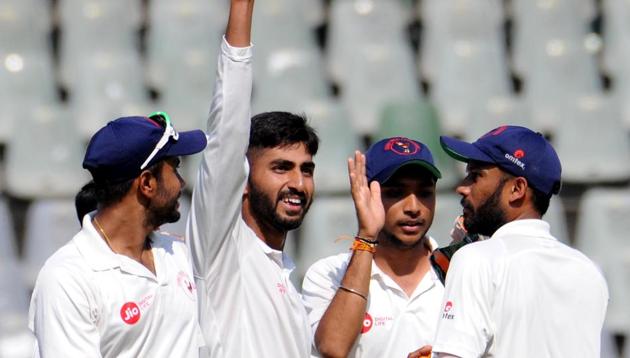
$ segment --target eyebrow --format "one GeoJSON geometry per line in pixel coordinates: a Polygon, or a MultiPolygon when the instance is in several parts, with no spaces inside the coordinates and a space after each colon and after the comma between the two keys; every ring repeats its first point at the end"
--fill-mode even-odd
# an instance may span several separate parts
{"type": "Polygon", "coordinates": [[[289,160],[281,159],[276,159],[270,162],[271,165],[285,165],[283,166],[289,165],[294,166],[295,164],[295,163],[289,160]]]}

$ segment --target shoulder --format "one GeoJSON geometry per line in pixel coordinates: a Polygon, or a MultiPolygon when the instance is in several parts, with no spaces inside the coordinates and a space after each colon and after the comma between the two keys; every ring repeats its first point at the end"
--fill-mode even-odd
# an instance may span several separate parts
{"type": "Polygon", "coordinates": [[[453,260],[455,260],[473,263],[478,262],[485,262],[492,261],[500,257],[500,254],[505,252],[505,248],[503,244],[502,240],[493,238],[487,240],[479,241],[468,244],[460,248],[453,256],[453,260]]]}
{"type": "Polygon", "coordinates": [[[35,290],[40,293],[49,293],[53,294],[58,293],[69,295],[74,291],[82,291],[91,284],[93,271],[72,241],[71,241],[53,254],[45,263],[38,275],[35,285],[35,290]]]}
{"type": "Polygon", "coordinates": [[[320,259],[310,266],[307,271],[306,276],[320,274],[327,274],[332,273],[345,272],[351,257],[351,253],[343,253],[331,256],[320,259]]]}
{"type": "Polygon", "coordinates": [[[344,253],[336,255],[330,256],[319,260],[309,267],[304,277],[303,284],[303,290],[307,291],[316,286],[321,286],[332,287],[338,285],[341,281],[344,275],[351,257],[351,253],[344,253]]]}

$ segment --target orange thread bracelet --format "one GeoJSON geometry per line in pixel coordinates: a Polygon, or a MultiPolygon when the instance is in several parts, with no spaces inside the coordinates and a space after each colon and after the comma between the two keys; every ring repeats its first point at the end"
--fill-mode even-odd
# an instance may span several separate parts
{"type": "Polygon", "coordinates": [[[367,251],[371,253],[375,253],[376,249],[376,245],[374,244],[369,244],[364,242],[360,240],[355,240],[351,248],[352,251],[367,251]]]}

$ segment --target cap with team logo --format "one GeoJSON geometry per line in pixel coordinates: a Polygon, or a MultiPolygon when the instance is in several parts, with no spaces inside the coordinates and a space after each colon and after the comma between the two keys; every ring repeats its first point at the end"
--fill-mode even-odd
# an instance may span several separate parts
{"type": "Polygon", "coordinates": [[[381,140],[370,147],[366,153],[366,165],[367,177],[370,182],[375,180],[382,184],[388,180],[397,170],[403,166],[410,165],[418,165],[428,170],[436,179],[441,178],[441,174],[435,165],[432,155],[428,147],[420,142],[404,137],[394,137],[381,140]]]}
{"type": "Polygon", "coordinates": [[[206,147],[207,141],[204,131],[198,130],[179,132],[173,127],[169,116],[164,112],[156,112],[146,117],[140,116],[121,117],[108,123],[93,135],[87,148],[82,166],[90,171],[95,181],[105,181],[113,183],[122,182],[136,177],[146,168],[168,157],[191,155],[201,151],[206,147]]]}
{"type": "Polygon", "coordinates": [[[477,141],[470,143],[444,136],[440,137],[441,146],[449,155],[457,160],[465,162],[475,161],[495,164],[510,174],[526,178],[530,186],[546,194],[558,194],[561,186],[561,163],[553,147],[541,134],[524,127],[516,126],[502,126],[492,130],[481,137],[477,141]]]}

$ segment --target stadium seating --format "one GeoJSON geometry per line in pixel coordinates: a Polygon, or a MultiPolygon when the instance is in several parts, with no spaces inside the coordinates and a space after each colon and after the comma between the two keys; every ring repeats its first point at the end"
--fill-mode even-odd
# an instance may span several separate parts
{"type": "Polygon", "coordinates": [[[363,150],[362,145],[352,127],[341,104],[337,101],[330,100],[313,102],[302,108],[320,137],[320,143],[318,152],[314,159],[316,164],[314,180],[317,194],[349,194],[349,181],[347,173],[347,159],[353,156],[355,150],[363,150]]]}
{"type": "Polygon", "coordinates": [[[608,282],[610,297],[605,326],[611,333],[624,334],[630,330],[630,311],[627,303],[630,302],[630,282],[628,278],[630,274],[630,245],[627,239],[627,234],[630,230],[630,188],[612,188],[596,187],[589,190],[584,194],[579,207],[576,231],[576,247],[596,262],[601,268],[608,282]]]}
{"type": "MultiPolygon", "coordinates": [[[[627,0],[257,0],[254,24],[254,74],[253,113],[282,109],[307,115],[323,140],[316,159],[315,182],[318,196],[301,230],[292,233],[286,248],[295,258],[298,269],[292,277],[297,284],[308,265],[322,256],[345,250],[349,243],[332,243],[337,234],[354,234],[354,210],[348,194],[346,159],[355,150],[386,136],[406,135],[428,143],[445,177],[438,182],[437,210],[431,234],[445,245],[453,219],[462,210],[453,189],[463,172],[461,163],[453,164],[436,143],[440,133],[473,140],[501,124],[525,125],[550,137],[561,157],[566,188],[561,198],[555,198],[545,218],[552,223],[552,231],[561,241],[575,244],[604,267],[613,296],[604,343],[614,334],[630,335],[630,314],[622,305],[630,272],[618,262],[625,245],[613,231],[625,221],[619,213],[625,189],[600,189],[598,184],[627,185],[630,177],[630,4],[627,0]],[[578,209],[577,204],[582,189],[588,190],[578,209]]],[[[16,277],[15,266],[23,267],[28,288],[44,259],[77,231],[78,227],[71,198],[90,177],[80,166],[86,141],[101,125],[119,116],[165,110],[179,130],[205,127],[215,73],[218,48],[226,21],[228,0],[1,0],[0,5],[0,181],[0,236],[0,260],[22,246],[19,264],[1,265],[0,276],[16,277]],[[9,205],[16,212],[3,213],[9,205]]],[[[24,327],[7,330],[0,321],[0,357],[30,356],[31,339],[24,327]]],[[[181,169],[189,190],[195,185],[199,155],[185,158],[181,169]]],[[[0,317],[6,318],[2,305],[10,297],[0,282],[0,317]]],[[[185,218],[165,229],[181,233],[185,218]]],[[[182,212],[187,210],[187,197],[182,199],[182,212]]]]}
{"type": "Polygon", "coordinates": [[[80,223],[78,220],[73,199],[42,199],[33,202],[28,209],[25,220],[24,255],[24,272],[27,286],[32,289],[39,271],[50,255],[73,238],[80,228],[80,223]]]}
{"type": "Polygon", "coordinates": [[[554,141],[555,147],[562,161],[563,171],[563,178],[565,182],[579,183],[618,182],[630,179],[630,140],[621,123],[621,117],[618,110],[606,96],[594,95],[578,97],[564,109],[565,117],[558,127],[554,141]],[[587,142],[583,141],[585,133],[592,133],[587,142]]]}
{"type": "Polygon", "coordinates": [[[438,182],[438,189],[447,191],[452,189],[461,177],[456,169],[454,160],[447,155],[441,147],[439,141],[439,137],[443,132],[435,108],[427,101],[402,101],[384,106],[381,117],[379,128],[374,135],[374,141],[384,138],[398,136],[405,136],[419,141],[429,146],[437,166],[442,173],[442,177],[438,182]]]}
{"type": "Polygon", "coordinates": [[[301,278],[308,268],[319,259],[347,251],[357,230],[357,226],[354,207],[350,195],[331,197],[319,196],[315,198],[311,208],[300,229],[300,239],[295,258],[299,263],[296,275],[301,278]],[[350,240],[343,240],[344,237],[350,240]]]}
{"type": "Polygon", "coordinates": [[[69,197],[74,195],[82,185],[88,181],[88,174],[81,166],[84,150],[84,146],[67,112],[58,105],[40,105],[27,109],[9,142],[6,155],[7,189],[14,196],[31,199],[57,197],[69,197]]]}

